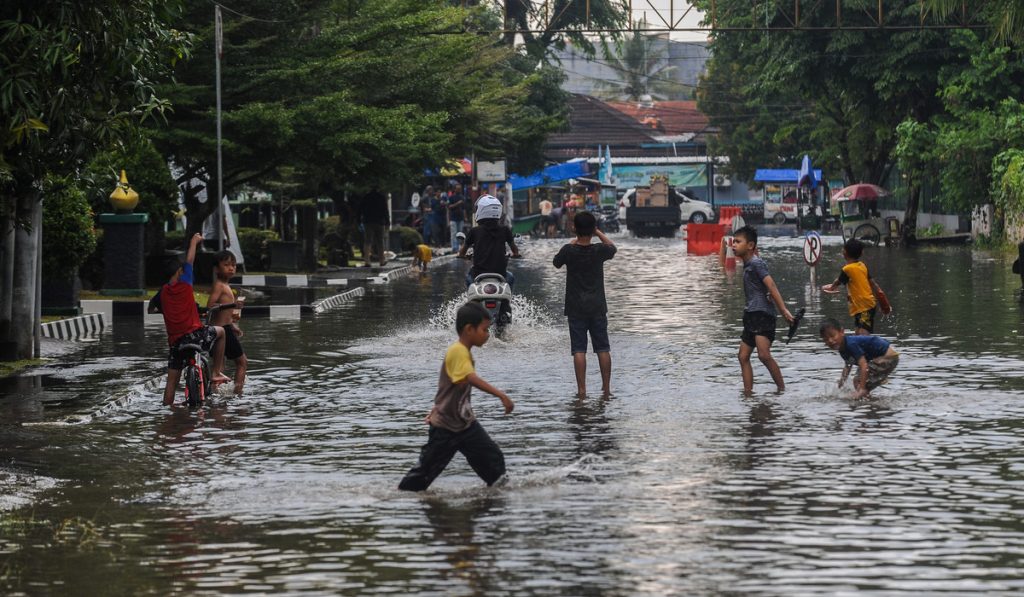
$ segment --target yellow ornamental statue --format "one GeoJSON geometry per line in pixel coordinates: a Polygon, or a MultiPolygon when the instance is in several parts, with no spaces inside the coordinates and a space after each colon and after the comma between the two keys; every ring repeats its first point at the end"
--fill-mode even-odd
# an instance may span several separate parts
{"type": "Polygon", "coordinates": [[[130,212],[135,208],[138,203],[139,199],[138,193],[130,186],[127,179],[125,170],[121,169],[120,180],[117,184],[116,187],[109,197],[112,205],[116,212],[125,213],[130,212]]]}

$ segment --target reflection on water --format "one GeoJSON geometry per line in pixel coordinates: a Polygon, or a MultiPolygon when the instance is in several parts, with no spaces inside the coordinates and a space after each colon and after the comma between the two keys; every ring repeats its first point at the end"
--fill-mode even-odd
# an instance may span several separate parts
{"type": "MultiPolygon", "coordinates": [[[[517,401],[516,413],[504,417],[498,399],[476,391],[473,408],[506,455],[511,481],[504,488],[486,489],[460,456],[423,496],[397,492],[396,484],[418,454],[444,348],[452,341],[466,263],[455,262],[369,290],[365,298],[319,316],[291,322],[244,321],[251,379],[244,397],[219,396],[201,413],[160,407],[163,328],[118,322],[100,343],[83,348],[81,364],[48,367],[42,376],[2,382],[0,404],[0,480],[17,499],[0,502],[0,592],[162,593],[275,592],[337,594],[776,594],[875,592],[1019,593],[1024,583],[1017,569],[1024,543],[1021,423],[1024,412],[1024,317],[1006,260],[966,249],[872,250],[865,260],[897,308],[878,328],[902,354],[899,370],[871,401],[851,401],[835,385],[843,362],[816,338],[816,326],[825,315],[848,321],[844,299],[817,292],[841,267],[838,243],[829,244],[813,283],[796,239],[765,240],[762,252],[788,304],[808,307],[808,317],[794,343],[773,348],[787,381],[787,392],[776,396],[766,371],[755,361],[755,396],[743,398],[737,358],[743,303],[742,278],[709,257],[687,256],[680,241],[623,241],[607,272],[613,364],[612,396],[577,399],[562,305],[565,273],[550,266],[558,241],[525,242],[517,271],[516,319],[509,336],[474,351],[478,372],[517,401]]],[[[596,384],[596,358],[587,371],[596,384]]]]}

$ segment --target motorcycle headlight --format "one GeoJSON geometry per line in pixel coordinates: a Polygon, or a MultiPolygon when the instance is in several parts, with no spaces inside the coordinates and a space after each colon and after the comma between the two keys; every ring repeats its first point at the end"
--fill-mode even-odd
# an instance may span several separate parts
{"type": "Polygon", "coordinates": [[[484,294],[496,294],[498,291],[498,287],[494,284],[489,283],[484,286],[483,291],[484,294]]]}

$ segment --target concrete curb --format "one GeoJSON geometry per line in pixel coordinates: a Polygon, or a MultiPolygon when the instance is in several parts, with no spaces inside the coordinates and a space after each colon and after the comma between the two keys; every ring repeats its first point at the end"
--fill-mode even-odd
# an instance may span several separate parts
{"type": "MultiPolygon", "coordinates": [[[[162,323],[163,319],[161,314],[147,314],[148,301],[81,300],[80,302],[83,313],[88,314],[98,313],[103,315],[107,321],[113,321],[115,317],[142,317],[145,323],[157,322],[162,323]]],[[[244,308],[244,312],[247,317],[270,317],[271,319],[298,318],[304,313],[314,313],[311,305],[248,305],[244,308]]]]}
{"type": "MultiPolygon", "coordinates": [[[[377,276],[369,278],[369,284],[386,284],[398,278],[412,273],[419,270],[411,265],[394,269],[377,276]]],[[[456,258],[458,254],[449,253],[432,258],[431,264],[435,264],[451,260],[456,258]]]]}
{"type": "Polygon", "coordinates": [[[365,296],[365,288],[359,287],[349,291],[316,301],[311,305],[314,313],[319,314],[353,300],[358,297],[365,296]]]}
{"type": "Polygon", "coordinates": [[[301,274],[297,275],[244,275],[231,278],[230,283],[234,285],[252,287],[291,287],[289,288],[347,286],[350,280],[344,278],[326,278],[301,274]]]}
{"type": "Polygon", "coordinates": [[[72,340],[87,336],[97,335],[106,327],[104,315],[100,313],[93,313],[80,316],[42,324],[41,329],[42,337],[64,340],[72,340]]]}

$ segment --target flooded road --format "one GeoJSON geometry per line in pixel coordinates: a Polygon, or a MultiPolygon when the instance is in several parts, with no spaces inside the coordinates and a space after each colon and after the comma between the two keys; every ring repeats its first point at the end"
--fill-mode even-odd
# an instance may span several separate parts
{"type": "MultiPolygon", "coordinates": [[[[821,316],[835,316],[848,325],[844,295],[823,295],[811,285],[798,240],[763,240],[762,253],[789,306],[807,306],[808,318],[794,343],[773,348],[788,385],[778,396],[767,372],[755,359],[755,397],[742,397],[737,351],[743,305],[742,274],[725,272],[714,257],[687,257],[683,242],[618,239],[620,251],[606,269],[613,362],[612,397],[576,399],[567,332],[561,309],[565,273],[549,265],[560,241],[526,241],[517,274],[517,317],[509,338],[474,351],[478,373],[516,400],[515,414],[504,417],[498,399],[475,391],[473,405],[483,425],[504,451],[511,479],[507,487],[487,490],[459,455],[427,494],[409,495],[394,489],[427,437],[422,419],[431,405],[444,348],[455,338],[453,322],[466,263],[445,262],[431,273],[368,288],[367,296],[328,313],[291,322],[244,320],[251,379],[243,398],[220,397],[199,413],[163,408],[158,384],[166,353],[163,329],[120,318],[100,342],[82,348],[79,364],[48,367],[44,376],[0,382],[0,480],[5,480],[9,510],[0,512],[0,592],[34,594],[282,592],[323,594],[568,595],[939,593],[1020,594],[1024,587],[1020,565],[1024,544],[1024,321],[1015,278],[1005,258],[963,248],[869,251],[865,260],[898,311],[877,327],[902,355],[897,372],[869,401],[853,401],[835,387],[843,362],[815,336],[821,316]]],[[[832,281],[841,266],[840,246],[832,239],[817,275],[817,285],[832,281]]],[[[596,358],[590,357],[588,387],[599,388],[596,358]]]]}

